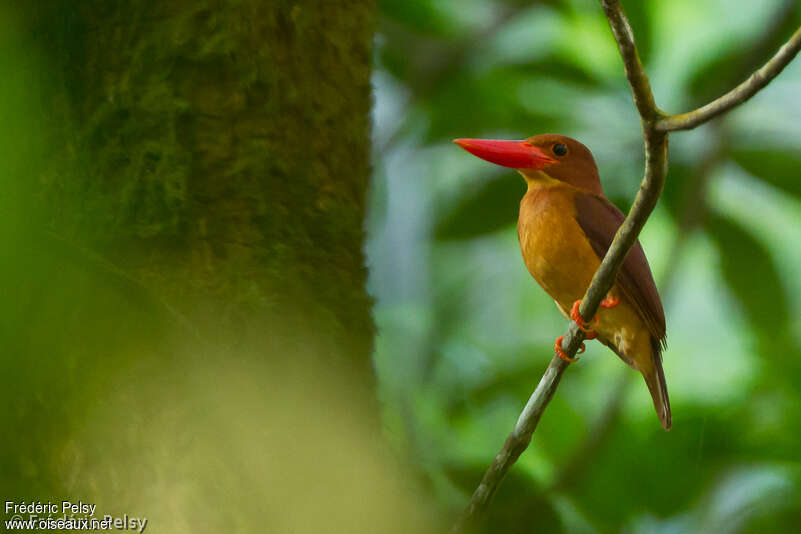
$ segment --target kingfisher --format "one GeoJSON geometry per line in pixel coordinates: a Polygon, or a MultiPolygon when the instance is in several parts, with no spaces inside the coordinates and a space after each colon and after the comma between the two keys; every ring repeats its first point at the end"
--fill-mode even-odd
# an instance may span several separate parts
{"type": "MultiPolygon", "coordinates": [[[[663,307],[644,250],[638,240],[631,248],[617,275],[614,285],[601,303],[597,315],[587,323],[578,312],[581,300],[625,217],[621,211],[605,197],[593,155],[585,145],[569,137],[555,134],[540,134],[521,140],[455,139],[455,143],[472,154],[492,163],[517,170],[526,181],[527,190],[520,203],[518,234],[523,259],[530,274],[555,302],[562,314],[575,322],[585,332],[587,340],[598,339],[626,363],[643,375],[662,426],[666,431],[671,428],[671,410],[662,363],[662,352],[666,345],[666,328],[663,307]]],[[[554,344],[555,354],[571,363],[579,358],[569,358],[561,348],[561,335],[554,344]]]]}

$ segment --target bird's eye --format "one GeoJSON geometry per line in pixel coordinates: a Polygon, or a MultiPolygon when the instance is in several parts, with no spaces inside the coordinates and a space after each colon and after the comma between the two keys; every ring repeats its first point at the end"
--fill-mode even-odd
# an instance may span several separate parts
{"type": "Polygon", "coordinates": [[[561,143],[558,143],[553,146],[552,150],[555,155],[559,156],[563,156],[567,154],[568,150],[567,146],[566,145],[561,143]]]}

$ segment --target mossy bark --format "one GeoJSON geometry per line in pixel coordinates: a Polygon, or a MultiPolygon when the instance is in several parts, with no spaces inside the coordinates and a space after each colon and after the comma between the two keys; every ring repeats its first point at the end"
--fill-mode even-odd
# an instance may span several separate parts
{"type": "Polygon", "coordinates": [[[222,333],[252,340],[296,342],[369,371],[373,330],[362,249],[365,194],[369,171],[370,50],[374,9],[372,2],[260,1],[254,0],[151,2],[57,1],[29,13],[30,31],[42,37],[44,55],[55,64],[44,109],[51,137],[46,142],[52,151],[42,178],[42,200],[49,210],[49,225],[59,236],[92,250],[161,298],[209,337],[222,333]]]}

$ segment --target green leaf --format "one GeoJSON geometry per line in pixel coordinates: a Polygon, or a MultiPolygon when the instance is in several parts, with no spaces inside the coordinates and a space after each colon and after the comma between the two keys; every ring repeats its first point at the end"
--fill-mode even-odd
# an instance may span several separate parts
{"type": "Polygon", "coordinates": [[[563,55],[558,54],[551,54],[545,57],[529,63],[520,65],[524,70],[529,72],[534,73],[538,76],[544,76],[555,80],[572,83],[580,86],[593,87],[597,87],[601,85],[601,81],[592,75],[592,73],[584,69],[563,55]]]}
{"type": "Polygon", "coordinates": [[[712,57],[707,61],[700,63],[690,78],[688,84],[688,89],[693,101],[697,104],[703,103],[719,96],[737,83],[738,73],[743,71],[743,64],[751,51],[747,46],[736,46],[712,57]]]}
{"type": "Polygon", "coordinates": [[[399,80],[406,80],[409,76],[411,65],[410,66],[408,55],[399,47],[394,45],[394,43],[380,45],[376,47],[377,65],[399,80]]]}
{"type": "Polygon", "coordinates": [[[754,37],[745,42],[741,39],[732,39],[730,47],[716,54],[705,62],[701,63],[690,77],[688,88],[696,104],[699,105],[719,96],[747,78],[749,74],[770,58],[795,30],[801,20],[801,3],[795,6],[781,7],[772,15],[772,19],[780,18],[778,25],[770,18],[768,24],[775,25],[767,36],[764,31],[756,33],[754,37]]]}
{"type": "Polygon", "coordinates": [[[670,215],[676,220],[680,216],[686,194],[686,189],[688,185],[688,181],[692,171],[690,167],[682,163],[671,161],[669,167],[666,183],[659,201],[667,210],[670,215]]]}
{"type": "MultiPolygon", "coordinates": [[[[777,267],[768,249],[745,228],[738,223],[719,215],[710,214],[704,224],[710,236],[719,247],[721,272],[734,297],[738,302],[751,323],[759,332],[761,337],[769,344],[776,344],[788,325],[789,319],[788,305],[777,267]]],[[[720,314],[725,317],[725,310],[720,314]]]]}
{"type": "MultiPolygon", "coordinates": [[[[554,505],[547,496],[543,494],[542,489],[531,477],[524,474],[518,469],[514,469],[504,479],[497,493],[488,509],[486,518],[474,532],[477,534],[504,533],[508,534],[538,532],[557,533],[564,532],[565,528],[554,505]],[[536,528],[532,529],[533,524],[536,528]]],[[[445,465],[446,474],[453,483],[467,494],[472,494],[481,481],[488,465],[480,464],[445,465]]]]}
{"type": "Polygon", "coordinates": [[[720,475],[717,482],[698,504],[694,532],[746,532],[750,533],[777,532],[791,532],[797,529],[799,505],[799,479],[797,471],[786,466],[754,463],[750,465],[739,465],[720,475]]]}
{"type": "MultiPolygon", "coordinates": [[[[697,500],[698,493],[710,476],[719,470],[719,465],[736,454],[738,431],[737,422],[728,413],[712,412],[700,406],[674,404],[674,415],[680,413],[680,422],[667,434],[651,419],[644,428],[625,423],[612,428],[610,436],[593,454],[591,463],[569,490],[582,505],[584,512],[599,524],[620,525],[631,519],[631,510],[663,517],[681,513],[697,500]]],[[[621,529],[607,528],[603,532],[617,532],[621,529]]]]}
{"type": "Polygon", "coordinates": [[[551,131],[565,121],[557,119],[562,110],[554,109],[547,112],[539,112],[525,107],[519,92],[526,81],[531,79],[531,73],[517,66],[509,66],[481,74],[461,72],[442,80],[421,102],[419,109],[428,119],[427,141],[470,136],[469,132],[500,129],[520,132],[521,137],[535,132],[551,131]]]}
{"type": "Polygon", "coordinates": [[[525,184],[521,177],[516,174],[507,174],[502,177],[487,182],[473,192],[465,196],[435,224],[435,238],[441,240],[448,240],[469,239],[488,234],[516,223],[519,209],[519,202],[525,192],[525,184]]]}
{"type": "Polygon", "coordinates": [[[801,198],[801,157],[798,153],[787,150],[761,149],[734,149],[731,153],[732,159],[745,170],[754,176],[768,183],[797,198],[801,198]]]}
{"type": "Polygon", "coordinates": [[[453,33],[455,26],[441,9],[437,9],[435,3],[430,0],[381,0],[380,5],[380,12],[390,21],[395,24],[412,29],[415,33],[432,36],[445,36],[453,33]]]}

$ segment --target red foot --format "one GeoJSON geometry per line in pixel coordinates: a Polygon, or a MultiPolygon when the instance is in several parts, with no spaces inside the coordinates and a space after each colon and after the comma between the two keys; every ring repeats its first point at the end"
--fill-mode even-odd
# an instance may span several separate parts
{"type": "Polygon", "coordinates": [[[612,308],[616,307],[619,303],[619,298],[611,297],[607,297],[600,303],[600,307],[605,308],[612,308]]]}
{"type": "MultiPolygon", "coordinates": [[[[597,339],[598,333],[594,331],[591,326],[592,325],[598,322],[598,318],[597,313],[591,322],[584,321],[584,320],[579,311],[579,308],[582,300],[576,300],[573,305],[570,312],[570,317],[585,334],[587,340],[597,339]]],[[[619,303],[619,299],[614,297],[607,297],[600,303],[600,307],[608,309],[616,307],[619,303]]]]}
{"type": "MultiPolygon", "coordinates": [[[[564,335],[557,338],[554,346],[555,354],[563,360],[568,363],[572,363],[578,360],[580,358],[572,358],[568,357],[564,351],[561,346],[563,340],[565,336],[564,335]]],[[[583,353],[586,348],[584,343],[582,343],[577,353],[583,353]]]]}
{"type": "Polygon", "coordinates": [[[584,320],[579,312],[579,308],[582,300],[576,300],[573,305],[570,312],[570,318],[576,323],[580,330],[586,333],[588,339],[594,339],[597,335],[593,331],[590,325],[597,322],[598,319],[596,315],[591,322],[586,322],[584,320]],[[592,338],[590,334],[595,334],[592,338]]]}

